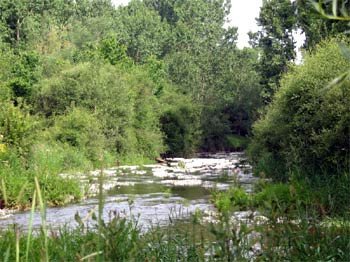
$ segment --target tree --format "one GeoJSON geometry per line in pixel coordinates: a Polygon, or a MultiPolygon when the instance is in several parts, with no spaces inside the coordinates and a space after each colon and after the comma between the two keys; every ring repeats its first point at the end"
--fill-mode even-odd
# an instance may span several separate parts
{"type": "Polygon", "coordinates": [[[38,3],[38,1],[31,2],[27,0],[23,1],[19,0],[11,1],[13,0],[5,0],[0,2],[0,20],[5,26],[6,32],[2,32],[7,35],[5,39],[9,42],[13,44],[19,44],[21,40],[26,37],[23,31],[23,25],[26,18],[32,14],[33,9],[38,3]]]}
{"type": "Polygon", "coordinates": [[[153,55],[159,58],[164,57],[164,46],[166,45],[171,34],[168,27],[167,23],[161,21],[161,19],[157,12],[146,7],[144,3],[138,0],[134,0],[129,3],[129,5],[124,7],[119,7],[117,14],[116,36],[118,41],[123,45],[127,47],[127,54],[137,63],[143,63],[149,56],[153,55]]]}
{"type": "MultiPolygon", "coordinates": [[[[173,83],[179,86],[182,93],[191,97],[200,110],[198,115],[202,124],[202,129],[207,114],[206,107],[213,106],[213,97],[215,97],[216,81],[218,77],[218,73],[216,69],[219,57],[217,55],[221,46],[221,42],[226,32],[223,26],[230,7],[228,1],[208,1],[199,0],[195,1],[176,1],[171,10],[175,11],[170,13],[177,19],[169,18],[165,19],[177,22],[172,23],[173,41],[172,47],[169,52],[165,57],[165,62],[168,68],[168,74],[173,83]]],[[[236,36],[236,31],[228,31],[233,34],[234,39],[236,36]]]]}
{"type": "Polygon", "coordinates": [[[202,122],[203,136],[203,143],[202,148],[206,150],[233,150],[239,148],[230,147],[229,137],[233,135],[244,137],[250,135],[252,123],[257,119],[257,113],[262,104],[260,95],[261,89],[259,74],[255,71],[255,66],[258,60],[258,53],[252,49],[248,49],[240,50],[236,48],[234,43],[229,44],[224,40],[222,45],[216,55],[217,60],[214,65],[216,77],[212,91],[206,100],[203,110],[202,122]]]}
{"type": "Polygon", "coordinates": [[[296,9],[290,0],[264,0],[257,20],[258,24],[262,29],[256,33],[250,33],[251,42],[261,49],[260,61],[258,70],[260,71],[262,77],[261,82],[263,89],[262,96],[266,104],[267,103],[271,102],[272,97],[279,87],[279,83],[282,73],[286,72],[288,64],[291,61],[295,58],[295,44],[292,33],[295,28],[296,21],[295,16],[296,9]]]}

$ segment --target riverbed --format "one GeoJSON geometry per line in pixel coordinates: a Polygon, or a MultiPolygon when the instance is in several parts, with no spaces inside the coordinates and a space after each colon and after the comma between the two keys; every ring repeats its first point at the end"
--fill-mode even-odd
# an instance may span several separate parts
{"type": "MultiPolygon", "coordinates": [[[[46,208],[46,224],[53,229],[64,225],[76,227],[78,217],[88,224],[94,223],[92,214],[97,213],[99,200],[98,198],[99,180],[102,176],[103,182],[104,201],[103,218],[107,221],[112,216],[116,215],[137,221],[138,225],[144,229],[157,225],[166,225],[170,219],[185,219],[195,212],[201,211],[204,216],[209,216],[215,210],[209,198],[213,190],[225,190],[232,186],[240,185],[248,192],[252,191],[257,178],[252,175],[251,168],[243,153],[223,153],[209,154],[205,153],[189,159],[179,158],[168,159],[168,162],[160,164],[136,166],[122,166],[101,170],[93,171],[87,174],[60,174],[64,177],[74,175],[80,179],[82,188],[89,197],[77,204],[72,204],[62,207],[46,208]]],[[[30,220],[30,211],[8,214],[0,219],[0,227],[5,228],[12,224],[16,224],[25,230],[30,220]]],[[[33,219],[33,226],[38,228],[41,224],[40,212],[35,212],[33,219]]]]}

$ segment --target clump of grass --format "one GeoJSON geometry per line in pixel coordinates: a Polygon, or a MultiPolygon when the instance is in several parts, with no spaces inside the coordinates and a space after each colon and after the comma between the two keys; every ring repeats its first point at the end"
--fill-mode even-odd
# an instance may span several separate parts
{"type": "Polygon", "coordinates": [[[121,155],[117,157],[118,161],[121,165],[130,165],[128,164],[136,165],[153,164],[154,162],[154,160],[152,160],[148,157],[144,155],[140,154],[124,154],[126,155],[121,155]]]}
{"type": "Polygon", "coordinates": [[[213,200],[214,204],[219,211],[223,213],[227,212],[231,212],[237,210],[247,210],[251,205],[251,197],[245,192],[243,188],[237,187],[231,187],[229,190],[225,191],[218,191],[213,193],[213,200]]]}

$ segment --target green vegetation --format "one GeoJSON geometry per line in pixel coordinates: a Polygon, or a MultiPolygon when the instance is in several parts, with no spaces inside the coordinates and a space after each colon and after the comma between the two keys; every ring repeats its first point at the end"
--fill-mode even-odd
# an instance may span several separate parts
{"type": "MultiPolygon", "coordinates": [[[[221,238],[236,244],[230,254],[230,258],[234,260],[239,259],[248,260],[247,255],[254,244],[259,243],[260,249],[257,256],[253,256],[255,261],[349,261],[349,236],[350,230],[349,215],[345,198],[349,196],[348,190],[339,193],[331,192],[334,188],[342,191],[342,186],[338,184],[330,184],[335,181],[327,181],[330,185],[325,188],[325,183],[309,184],[302,182],[293,179],[289,184],[278,184],[262,182],[262,184],[258,184],[254,194],[246,194],[242,188],[236,187],[224,192],[218,192],[213,195],[213,202],[220,212],[217,226],[227,229],[222,233],[221,238]],[[234,218],[233,212],[246,211],[251,212],[247,217],[247,222],[234,218]],[[234,235],[226,230],[229,228],[234,231],[234,235]],[[325,218],[327,214],[332,217],[325,218]],[[243,258],[238,255],[245,254],[243,258]],[[335,200],[335,196],[340,197],[335,200]]],[[[349,178],[340,183],[349,185],[349,178]]]]}
{"type": "MultiPolygon", "coordinates": [[[[299,172],[310,178],[317,176],[341,176],[348,172],[350,153],[348,141],[350,121],[349,109],[350,85],[348,80],[331,88],[326,87],[334,78],[349,68],[350,62],[341,53],[336,40],[328,40],[320,44],[314,53],[306,57],[303,65],[293,67],[284,77],[281,82],[281,86],[263,118],[254,125],[254,137],[250,149],[250,153],[257,166],[257,172],[263,172],[277,179],[287,179],[288,171],[299,172]]],[[[350,42],[342,42],[348,46],[350,42]]]]}
{"type": "Polygon", "coordinates": [[[10,229],[0,235],[0,248],[4,261],[19,261],[30,257],[36,260],[71,260],[106,259],[159,261],[204,260],[209,251],[214,260],[245,260],[254,241],[247,240],[252,232],[258,232],[262,251],[258,261],[349,261],[350,171],[350,111],[350,42],[348,33],[350,2],[345,0],[317,1],[264,0],[258,19],[260,31],[250,33],[252,48],[237,49],[237,27],[223,27],[231,6],[228,0],[195,0],[191,1],[159,0],[133,0],[126,6],[115,7],[110,0],[65,1],[57,0],[47,1],[37,0],[23,1],[1,0],[0,5],[0,207],[24,209],[40,206],[44,222],[44,200],[50,205],[62,205],[83,198],[78,181],[73,177],[68,179],[58,174],[90,170],[108,165],[151,162],[158,156],[190,156],[198,151],[241,150],[246,149],[257,176],[271,179],[273,183],[262,182],[251,196],[240,188],[214,193],[213,202],[219,210],[219,223],[210,227],[208,240],[198,240],[186,231],[182,232],[160,229],[141,235],[135,224],[119,218],[104,224],[99,215],[97,228],[62,229],[48,237],[46,228],[36,234],[26,236],[10,229]],[[259,210],[269,222],[253,225],[231,225],[232,212],[238,210],[259,210]],[[300,65],[295,65],[295,44],[292,33],[299,28],[305,33],[304,58],[300,65]]]}
{"type": "MultiPolygon", "coordinates": [[[[102,161],[107,165],[118,163],[139,163],[150,162],[160,155],[190,156],[197,151],[241,150],[246,147],[245,138],[250,134],[252,124],[258,116],[258,109],[261,105],[259,75],[255,70],[258,52],[252,49],[239,50],[236,46],[237,28],[222,28],[230,7],[229,1],[132,1],[125,7],[114,7],[110,1],[91,0],[87,1],[54,1],[48,2],[36,1],[14,2],[5,0],[0,2],[0,136],[0,173],[8,189],[6,193],[12,200],[20,190],[13,184],[28,185],[21,191],[31,192],[32,176],[43,176],[46,183],[66,182],[57,175],[63,172],[84,171],[99,167],[102,161]]],[[[62,204],[70,192],[62,193],[62,197],[52,191],[50,185],[43,190],[52,197],[51,203],[62,204]]],[[[20,205],[30,206],[30,194],[25,193],[20,205]]],[[[78,188],[74,188],[74,198],[79,199],[78,188]]],[[[13,199],[11,206],[19,204],[13,199]]]]}

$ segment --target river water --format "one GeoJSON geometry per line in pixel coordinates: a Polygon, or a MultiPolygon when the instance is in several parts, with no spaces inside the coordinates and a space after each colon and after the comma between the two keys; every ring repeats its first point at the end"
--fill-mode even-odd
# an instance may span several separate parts
{"type": "MultiPolygon", "coordinates": [[[[214,208],[210,201],[210,195],[213,190],[225,190],[238,183],[249,192],[252,191],[253,185],[257,179],[252,176],[251,169],[242,153],[218,153],[214,154],[201,154],[196,158],[187,159],[179,158],[172,159],[166,164],[135,166],[122,166],[103,170],[104,205],[103,216],[107,222],[112,214],[136,220],[143,229],[156,225],[165,225],[170,219],[178,219],[185,218],[198,210],[205,214],[209,214],[214,208]]],[[[94,223],[92,217],[93,212],[97,213],[99,200],[96,196],[98,189],[98,178],[102,171],[95,171],[88,174],[79,174],[82,186],[91,196],[77,204],[73,204],[62,207],[47,208],[46,222],[52,229],[64,225],[73,226],[77,225],[76,219],[77,215],[87,224],[94,223]]],[[[30,211],[17,212],[0,219],[0,227],[4,228],[15,223],[25,230],[30,220],[30,211]]],[[[32,225],[38,228],[41,224],[40,212],[35,212],[32,225]]]]}

